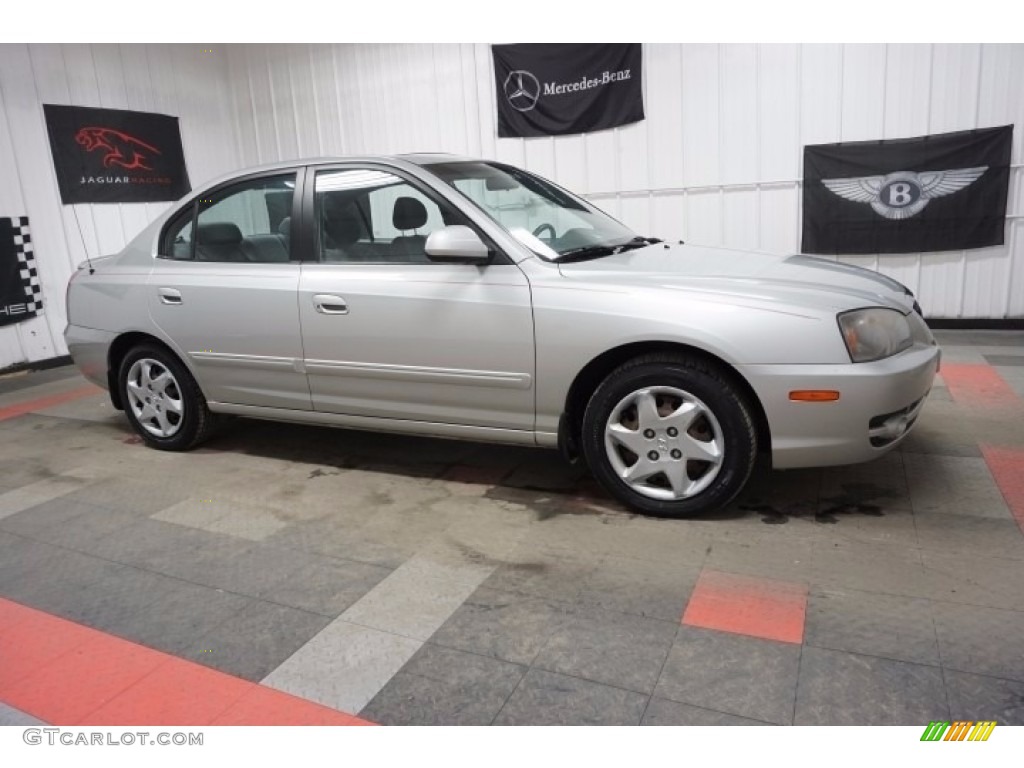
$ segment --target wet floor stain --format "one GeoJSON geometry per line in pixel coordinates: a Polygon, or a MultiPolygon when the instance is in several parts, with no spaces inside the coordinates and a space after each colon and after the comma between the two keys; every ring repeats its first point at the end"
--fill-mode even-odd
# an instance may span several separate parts
{"type": "Polygon", "coordinates": [[[636,517],[635,513],[629,513],[616,506],[612,501],[593,497],[587,493],[556,491],[540,486],[520,485],[516,486],[496,485],[487,490],[483,495],[487,499],[509,503],[524,507],[532,512],[539,523],[559,517],[572,516],[591,517],[604,524],[622,516],[636,517]]]}
{"type": "Polygon", "coordinates": [[[336,476],[342,473],[339,471],[327,471],[318,468],[311,471],[308,476],[308,479],[313,479],[321,477],[330,476],[336,476]]]}
{"type": "Polygon", "coordinates": [[[822,498],[813,514],[802,502],[778,507],[755,497],[741,502],[739,506],[741,510],[754,512],[760,515],[763,523],[771,525],[787,524],[791,518],[810,519],[819,524],[837,524],[842,516],[857,515],[880,517],[885,515],[883,508],[876,501],[899,496],[891,489],[871,483],[849,483],[841,485],[841,491],[838,495],[822,498]]]}

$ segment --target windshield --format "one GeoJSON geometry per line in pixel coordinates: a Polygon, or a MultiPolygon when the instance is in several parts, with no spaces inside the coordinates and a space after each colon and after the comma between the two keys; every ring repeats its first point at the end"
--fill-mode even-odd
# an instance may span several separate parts
{"type": "Polygon", "coordinates": [[[463,194],[510,232],[518,240],[542,257],[555,260],[579,257],[594,258],[616,252],[626,247],[638,247],[648,242],[614,219],[577,197],[534,175],[512,166],[490,162],[467,161],[428,165],[430,171],[463,194]]]}

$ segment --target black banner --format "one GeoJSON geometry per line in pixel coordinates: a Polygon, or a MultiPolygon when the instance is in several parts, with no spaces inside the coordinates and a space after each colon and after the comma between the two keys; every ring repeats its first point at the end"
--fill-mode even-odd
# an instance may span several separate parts
{"type": "Polygon", "coordinates": [[[33,317],[42,312],[41,288],[34,255],[27,217],[0,218],[0,326],[16,323],[33,317]]]}
{"type": "Polygon", "coordinates": [[[1003,244],[1013,125],[914,138],[805,146],[804,154],[802,252],[816,254],[859,254],[928,252],[977,248],[1003,244]]]}
{"type": "Polygon", "coordinates": [[[496,86],[499,137],[530,137],[575,134],[606,129],[644,120],[642,89],[642,48],[640,44],[513,44],[492,46],[496,86]]]}
{"type": "Polygon", "coordinates": [[[67,106],[43,105],[62,200],[63,204],[175,201],[190,191],[177,118],[160,114],[67,106]]]}

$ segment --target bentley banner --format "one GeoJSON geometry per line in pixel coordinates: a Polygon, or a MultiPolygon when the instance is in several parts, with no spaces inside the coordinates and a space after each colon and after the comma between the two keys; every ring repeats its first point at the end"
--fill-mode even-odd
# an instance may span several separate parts
{"type": "Polygon", "coordinates": [[[854,142],[805,147],[803,193],[803,252],[815,254],[856,254],[926,252],[977,248],[1003,244],[1013,125],[906,139],[854,142]]]}
{"type": "Polygon", "coordinates": [[[34,317],[42,311],[41,287],[36,265],[27,216],[14,218],[0,218],[0,326],[11,324],[34,317]]]}
{"type": "Polygon", "coordinates": [[[177,118],[167,115],[120,110],[44,105],[47,128],[63,204],[174,201],[190,191],[177,118]]]}
{"type": "Polygon", "coordinates": [[[492,46],[498,107],[498,137],[532,137],[582,133],[606,129],[644,120],[642,89],[642,48],[640,44],[512,44],[492,46]]]}

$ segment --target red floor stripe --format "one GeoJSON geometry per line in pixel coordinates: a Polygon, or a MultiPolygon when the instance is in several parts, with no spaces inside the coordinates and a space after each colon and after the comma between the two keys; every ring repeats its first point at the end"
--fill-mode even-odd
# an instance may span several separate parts
{"type": "Polygon", "coordinates": [[[57,394],[42,397],[8,406],[0,409],[0,422],[29,413],[45,409],[77,399],[102,393],[102,389],[92,385],[57,394]]]}
{"type": "Polygon", "coordinates": [[[324,706],[260,685],[255,685],[224,712],[216,717],[212,724],[217,725],[277,725],[281,726],[308,725],[372,725],[373,723],[350,716],[324,706]],[[343,715],[347,722],[338,722],[338,715],[343,715]]]}
{"type": "Polygon", "coordinates": [[[1006,502],[1023,533],[1024,533],[1024,449],[1002,447],[979,444],[983,456],[1006,502]]]}
{"type": "Polygon", "coordinates": [[[701,573],[682,618],[682,624],[773,640],[800,644],[803,639],[807,597],[807,587],[800,584],[746,576],[705,569],[701,573]]]}
{"type": "Polygon", "coordinates": [[[965,405],[977,407],[1000,407],[1020,405],[1020,398],[991,365],[983,364],[959,364],[942,362],[941,375],[955,401],[965,405]]]}
{"type": "Polygon", "coordinates": [[[116,637],[34,609],[0,598],[0,701],[53,725],[257,725],[373,725],[368,721],[116,637]]]}

